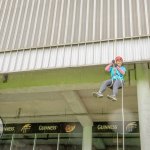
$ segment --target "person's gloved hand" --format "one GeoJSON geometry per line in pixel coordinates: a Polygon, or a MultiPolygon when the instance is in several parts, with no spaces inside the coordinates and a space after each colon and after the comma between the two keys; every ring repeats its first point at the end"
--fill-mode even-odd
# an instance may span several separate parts
{"type": "Polygon", "coordinates": [[[114,66],[117,67],[118,66],[115,62],[114,66]]]}
{"type": "Polygon", "coordinates": [[[115,64],[115,60],[112,60],[112,63],[115,64]]]}

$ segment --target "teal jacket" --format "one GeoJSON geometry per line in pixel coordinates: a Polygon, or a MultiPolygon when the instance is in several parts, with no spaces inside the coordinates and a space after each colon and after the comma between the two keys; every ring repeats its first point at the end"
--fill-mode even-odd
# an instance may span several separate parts
{"type": "MultiPolygon", "coordinates": [[[[114,80],[124,80],[124,75],[120,73],[116,67],[110,67],[110,70],[109,71],[111,75],[111,78],[114,80]]],[[[125,72],[126,72],[126,68],[123,66],[121,66],[120,69],[124,71],[125,72]]]]}

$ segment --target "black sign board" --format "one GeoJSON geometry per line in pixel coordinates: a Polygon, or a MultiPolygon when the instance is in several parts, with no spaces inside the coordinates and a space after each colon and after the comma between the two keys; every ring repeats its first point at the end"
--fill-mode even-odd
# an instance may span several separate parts
{"type": "Polygon", "coordinates": [[[99,132],[104,133],[108,132],[106,133],[123,133],[123,126],[124,128],[124,132],[127,133],[139,133],[139,122],[137,121],[126,121],[125,120],[124,125],[122,121],[114,121],[112,122],[94,122],[93,128],[93,132],[97,133],[99,132]]]}
{"type": "Polygon", "coordinates": [[[19,134],[36,133],[75,133],[73,132],[78,133],[82,132],[82,128],[80,124],[81,123],[70,122],[68,123],[32,123],[16,124],[5,124],[4,127],[4,134],[14,134],[12,133],[19,134]]]}
{"type": "MultiPolygon", "coordinates": [[[[3,133],[6,134],[19,134],[38,133],[81,133],[83,132],[83,128],[79,122],[62,122],[60,123],[31,123],[13,124],[4,124],[3,127],[3,133]]],[[[120,121],[114,121],[112,122],[94,122],[93,125],[93,133],[123,133],[123,125],[124,127],[124,132],[127,133],[139,133],[139,122],[137,121],[125,121],[124,124],[120,121]]]]}

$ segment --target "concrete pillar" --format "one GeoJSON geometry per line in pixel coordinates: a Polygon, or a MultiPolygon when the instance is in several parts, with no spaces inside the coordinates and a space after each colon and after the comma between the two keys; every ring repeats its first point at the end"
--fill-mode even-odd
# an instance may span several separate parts
{"type": "MultiPolygon", "coordinates": [[[[91,118],[90,119],[89,115],[76,115],[76,116],[78,120],[81,124],[83,128],[83,133],[82,146],[82,150],[92,150],[92,130],[93,122],[91,118]]],[[[68,102],[68,104],[74,113],[80,114],[87,113],[89,112],[87,111],[85,106],[80,97],[76,91],[68,91],[66,92],[62,92],[62,94],[67,102],[68,102]]]]}
{"type": "Polygon", "coordinates": [[[149,150],[150,144],[149,139],[150,141],[150,89],[149,74],[148,65],[146,64],[137,64],[136,66],[137,84],[137,88],[138,106],[139,119],[140,127],[140,134],[141,146],[141,150],[149,150]]]}
{"type": "Polygon", "coordinates": [[[83,129],[83,133],[82,146],[82,150],[92,150],[92,126],[84,126],[83,129]]]}

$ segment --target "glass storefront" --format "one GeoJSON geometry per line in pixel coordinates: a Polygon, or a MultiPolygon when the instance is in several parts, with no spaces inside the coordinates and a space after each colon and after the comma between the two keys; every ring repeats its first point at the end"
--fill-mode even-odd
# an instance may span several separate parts
{"type": "Polygon", "coordinates": [[[123,138],[122,134],[112,133],[114,134],[110,133],[106,133],[100,134],[95,133],[94,135],[93,133],[93,148],[92,150],[121,150],[123,149],[123,147],[124,145],[124,149],[126,150],[141,150],[140,145],[140,139],[139,134],[135,133],[125,134],[124,140],[125,144],[123,145],[123,138]]]}
{"type": "MultiPolygon", "coordinates": [[[[3,150],[51,150],[82,150],[82,134],[77,133],[75,134],[38,134],[18,135],[5,135],[1,138],[0,143],[0,149],[3,150]]],[[[97,134],[99,133],[95,133],[93,134],[92,145],[92,150],[112,150],[123,149],[123,140],[122,135],[109,133],[97,134]]],[[[140,139],[139,134],[132,133],[130,134],[126,134],[125,137],[125,149],[128,150],[140,150],[140,139]]]]}
{"type": "Polygon", "coordinates": [[[52,133],[50,134],[44,133],[42,134],[21,134],[7,135],[3,135],[3,136],[0,141],[0,150],[82,150],[82,133],[69,133],[71,134],[63,133],[60,134],[56,133],[57,134],[52,133]]]}

